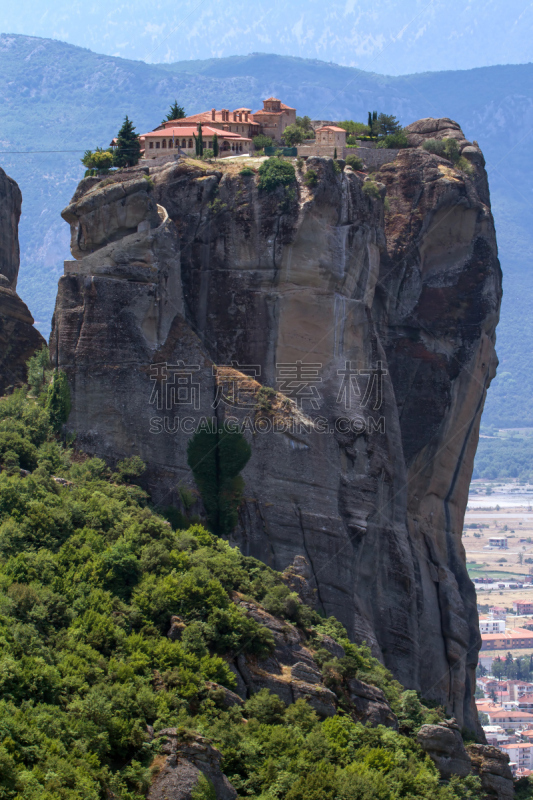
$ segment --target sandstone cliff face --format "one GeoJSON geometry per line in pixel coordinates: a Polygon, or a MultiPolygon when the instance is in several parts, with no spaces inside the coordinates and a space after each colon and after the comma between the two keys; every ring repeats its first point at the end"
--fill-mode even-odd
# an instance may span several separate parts
{"type": "Polygon", "coordinates": [[[245,497],[233,539],[241,549],[283,571],[300,554],[309,561],[316,606],[341,620],[355,640],[366,641],[404,685],[444,704],[461,725],[476,729],[477,720],[471,692],[479,642],[474,591],[467,575],[461,539],[462,522],[485,393],[495,370],[494,338],[501,293],[501,278],[482,155],[450,120],[424,121],[410,134],[417,140],[370,180],[347,168],[339,174],[330,159],[309,159],[304,169],[316,171],[317,185],[308,186],[303,171],[291,188],[262,193],[254,175],[239,175],[239,167],[206,168],[185,163],[151,168],[148,181],[140,168],[123,171],[104,186],[93,179],[83,181],[64,216],[71,226],[74,257],[60,281],[51,344],[58,365],[68,373],[74,401],[69,425],[85,450],[113,460],[137,453],[149,464],[148,486],[156,503],[179,503],[178,483],[193,486],[185,454],[191,428],[202,418],[234,419],[244,424],[253,454],[244,471],[245,497]],[[453,132],[471,165],[468,175],[419,146],[436,133],[453,132]],[[279,389],[278,395],[261,395],[262,384],[279,389]],[[176,418],[190,417],[185,431],[176,418]]]}
{"type": "Polygon", "coordinates": [[[0,395],[10,388],[21,384],[26,378],[26,362],[45,342],[39,332],[33,327],[34,321],[27,307],[16,293],[16,289],[20,260],[18,237],[18,226],[21,210],[22,197],[18,186],[0,167],[0,395]]]}

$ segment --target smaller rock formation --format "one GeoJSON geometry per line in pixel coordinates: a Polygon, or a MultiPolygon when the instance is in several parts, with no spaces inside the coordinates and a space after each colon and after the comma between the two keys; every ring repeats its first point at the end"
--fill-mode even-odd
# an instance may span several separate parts
{"type": "Polygon", "coordinates": [[[353,708],[352,716],[362,722],[369,723],[373,726],[382,725],[398,730],[398,720],[392,711],[382,690],[354,678],[349,681],[350,700],[353,708]]]}
{"type": "Polygon", "coordinates": [[[154,737],[162,739],[162,756],[157,756],[151,768],[155,771],[159,767],[148,793],[148,800],[190,800],[192,792],[202,773],[212,784],[216,793],[217,800],[235,800],[237,793],[221,770],[220,763],[222,756],[219,750],[215,748],[203,737],[174,728],[160,730],[154,737]]]}
{"type": "MultiPolygon", "coordinates": [[[[314,710],[322,717],[332,716],[337,712],[338,696],[324,684],[323,677],[313,657],[313,653],[301,632],[294,626],[269,614],[257,604],[244,601],[236,594],[233,599],[251,618],[272,632],[275,643],[274,653],[262,660],[250,655],[239,655],[233,668],[238,681],[238,692],[244,699],[264,688],[279,696],[287,705],[301,698],[306,699],[314,710]]],[[[398,721],[381,690],[354,678],[349,683],[349,701],[353,719],[374,725],[382,724],[398,730],[398,721]]],[[[329,636],[323,636],[320,644],[335,657],[342,658],[345,650],[329,636]]]]}
{"type": "Polygon", "coordinates": [[[480,779],[488,800],[511,800],[514,796],[513,778],[509,764],[509,756],[497,748],[492,746],[479,744],[471,744],[466,748],[471,760],[472,770],[480,779]]]}
{"type": "Polygon", "coordinates": [[[437,725],[423,725],[417,735],[417,741],[434,762],[443,778],[448,779],[454,774],[464,778],[471,773],[472,769],[471,761],[465,748],[459,727],[453,719],[437,725]]]}
{"type": "Polygon", "coordinates": [[[235,706],[243,706],[243,700],[240,695],[213,681],[206,681],[206,687],[208,690],[209,696],[219,704],[229,708],[235,706]]]}
{"type": "Polygon", "coordinates": [[[470,744],[465,748],[459,728],[454,718],[437,725],[423,725],[417,735],[418,743],[434,762],[442,777],[447,780],[454,775],[462,777],[472,774],[479,776],[487,800],[511,800],[514,796],[513,778],[509,765],[509,756],[496,747],[480,744],[470,744]]]}
{"type": "Polygon", "coordinates": [[[18,236],[18,224],[20,219],[22,198],[18,185],[0,167],[0,396],[8,390],[24,383],[26,379],[26,361],[47,342],[34,327],[34,320],[26,305],[16,293],[16,289],[20,260],[18,236]]]}
{"type": "Polygon", "coordinates": [[[167,636],[171,641],[175,641],[182,638],[181,637],[186,627],[186,625],[179,616],[173,615],[170,621],[170,627],[167,636]]]}
{"type": "Polygon", "coordinates": [[[283,578],[288,587],[297,594],[303,603],[313,608],[315,608],[317,591],[310,583],[312,576],[312,571],[308,562],[301,554],[294,557],[293,563],[286,568],[283,573],[283,578]]]}

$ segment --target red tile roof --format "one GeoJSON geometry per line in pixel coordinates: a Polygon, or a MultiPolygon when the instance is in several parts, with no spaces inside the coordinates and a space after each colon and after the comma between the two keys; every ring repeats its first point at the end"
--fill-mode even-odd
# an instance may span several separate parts
{"type": "Polygon", "coordinates": [[[346,130],[340,127],[336,126],[322,126],[322,127],[316,130],[315,132],[321,131],[324,130],[332,131],[346,133],[346,130]]]}
{"type": "Polygon", "coordinates": [[[490,634],[482,634],[481,637],[483,642],[488,641],[500,640],[523,639],[527,638],[528,639],[533,640],[533,631],[517,628],[516,629],[508,631],[504,633],[490,634]]]}
{"type": "MultiPolygon", "coordinates": [[[[229,119],[225,120],[222,115],[222,111],[217,110],[215,113],[215,118],[213,121],[212,111],[201,112],[197,114],[186,117],[179,120],[173,120],[163,122],[164,127],[172,125],[185,126],[192,124],[215,122],[222,124],[229,124],[234,123],[258,125],[254,121],[251,112],[248,121],[242,120],[233,120],[233,112],[229,112],[229,119]]],[[[251,111],[249,109],[236,109],[237,112],[251,111]]]]}
{"type": "Polygon", "coordinates": [[[491,711],[487,712],[491,720],[494,719],[509,717],[520,720],[533,721],[533,714],[526,712],[522,711],[508,710],[503,709],[500,711],[491,711]]]}
{"type": "MultiPolygon", "coordinates": [[[[141,139],[150,138],[188,138],[192,138],[193,134],[198,134],[197,127],[192,126],[190,127],[176,127],[157,130],[141,135],[141,139]]],[[[243,141],[250,142],[252,140],[237,133],[218,129],[203,125],[202,130],[204,138],[216,135],[220,138],[235,141],[243,141]]]]}

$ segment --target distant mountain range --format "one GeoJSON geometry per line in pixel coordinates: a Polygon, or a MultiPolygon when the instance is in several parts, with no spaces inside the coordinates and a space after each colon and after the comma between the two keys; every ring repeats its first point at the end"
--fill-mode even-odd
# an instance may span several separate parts
{"type": "Polygon", "coordinates": [[[533,275],[529,263],[533,250],[533,172],[531,163],[533,119],[533,64],[486,67],[463,71],[432,72],[395,77],[385,76],[320,61],[266,54],[155,65],[102,55],[58,41],[18,35],[1,35],[0,40],[0,165],[21,185],[24,201],[20,232],[22,252],[19,292],[35,314],[40,330],[47,336],[63,259],[68,257],[68,227],[59,216],[84,172],[79,160],[85,149],[107,145],[127,113],[141,132],[153,129],[176,97],[189,114],[216,107],[261,106],[263,98],[274,95],[313,118],[365,120],[369,109],[395,114],[404,125],[422,117],[448,116],[460,123],[468,139],[477,139],[486,156],[504,276],[505,295],[498,344],[501,363],[500,374],[491,388],[485,422],[500,426],[533,425],[533,353],[533,275]]]}
{"type": "Polygon", "coordinates": [[[1,31],[59,39],[108,54],[153,63],[208,57],[220,58],[243,52],[271,52],[321,60],[394,75],[430,70],[467,69],[488,65],[525,63],[533,59],[533,6],[524,0],[485,0],[481,3],[452,0],[322,0],[270,0],[251,4],[246,0],[162,0],[149,5],[140,0],[111,3],[100,0],[82,3],[71,0],[20,0],[16,3],[3,3],[0,15],[1,31]]]}

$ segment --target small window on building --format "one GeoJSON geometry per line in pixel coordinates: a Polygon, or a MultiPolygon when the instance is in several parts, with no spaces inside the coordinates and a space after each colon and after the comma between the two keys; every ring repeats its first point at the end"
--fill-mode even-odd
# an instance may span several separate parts
{"type": "Polygon", "coordinates": [[[184,139],[182,139],[182,148],[185,148],[186,146],[186,140],[184,139]]]}
{"type": "Polygon", "coordinates": [[[193,147],[193,143],[192,139],[189,139],[189,142],[188,147],[191,148],[193,147]]]}
{"type": "Polygon", "coordinates": [[[160,149],[160,142],[156,142],[156,149],[160,149]]]}
{"type": "Polygon", "coordinates": [[[162,148],[165,148],[166,150],[166,140],[163,140],[162,144],[162,148]]]}
{"type": "Polygon", "coordinates": [[[168,145],[169,149],[173,148],[173,143],[172,139],[170,139],[168,145]]]}
{"type": "Polygon", "coordinates": [[[152,141],[150,141],[149,144],[149,148],[152,149],[153,149],[153,145],[154,146],[152,141]]]}

